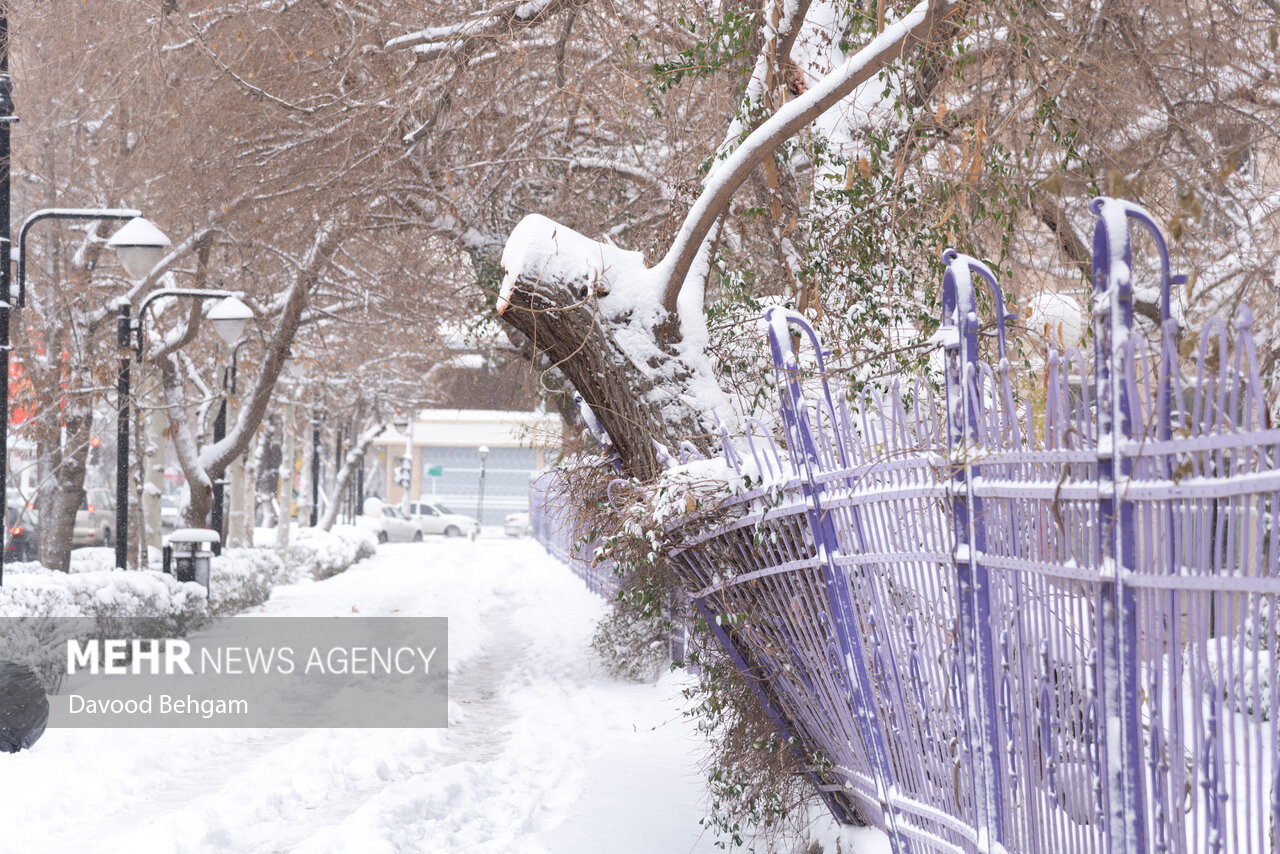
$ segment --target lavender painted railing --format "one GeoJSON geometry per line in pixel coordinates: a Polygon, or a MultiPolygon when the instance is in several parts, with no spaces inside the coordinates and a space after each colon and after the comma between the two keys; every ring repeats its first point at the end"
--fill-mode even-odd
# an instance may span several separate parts
{"type": "Polygon", "coordinates": [[[1263,852],[1280,850],[1280,669],[1280,431],[1269,428],[1246,307],[1230,322],[1207,322],[1189,364],[1178,355],[1178,330],[1169,309],[1171,278],[1164,239],[1147,212],[1121,200],[1095,202],[1093,353],[1049,351],[1042,375],[1012,378],[1004,341],[1004,307],[994,275],[975,259],[949,251],[942,295],[945,401],[925,382],[847,397],[827,379],[817,338],[799,315],[774,308],[767,315],[781,401],[784,453],[759,424],[725,448],[725,463],[759,485],[717,509],[723,525],[690,524],[671,554],[693,604],[749,681],[776,726],[820,759],[808,772],[837,818],[882,826],[897,852],[1263,852]],[[1153,347],[1133,327],[1130,222],[1149,231],[1158,255],[1162,323],[1153,347]],[[989,288],[996,312],[993,364],[981,360],[976,285],[989,288]]]}
{"type": "Polygon", "coordinates": [[[548,470],[539,473],[530,480],[529,493],[530,523],[534,536],[549,553],[570,568],[592,592],[611,600],[618,593],[618,582],[608,562],[598,563],[593,560],[593,550],[580,543],[569,517],[564,511],[564,502],[554,500],[555,474],[548,470]]]}
{"type": "MultiPolygon", "coordinates": [[[[550,554],[562,562],[584,582],[589,591],[611,601],[619,595],[622,580],[615,574],[613,561],[595,558],[596,547],[576,534],[567,505],[569,500],[555,494],[557,480],[554,470],[545,470],[531,477],[529,491],[530,523],[534,536],[550,554]]],[[[683,661],[687,655],[689,640],[689,602],[673,601],[670,605],[671,624],[665,651],[671,661],[683,661]]],[[[612,485],[608,494],[612,502],[612,485]]]]}

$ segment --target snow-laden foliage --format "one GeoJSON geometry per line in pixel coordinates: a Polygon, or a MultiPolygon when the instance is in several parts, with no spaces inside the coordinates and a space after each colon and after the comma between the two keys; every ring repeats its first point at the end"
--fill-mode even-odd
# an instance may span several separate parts
{"type": "Polygon", "coordinates": [[[359,561],[371,556],[377,552],[376,536],[367,529],[349,525],[336,525],[329,532],[318,528],[300,528],[293,532],[284,556],[285,572],[290,581],[295,581],[304,578],[319,580],[341,573],[359,561]]]}
{"type": "Polygon", "coordinates": [[[5,619],[6,630],[0,638],[0,658],[30,662],[49,690],[55,690],[65,670],[65,639],[72,625],[77,636],[87,630],[97,637],[179,637],[205,623],[209,617],[204,587],[194,583],[178,583],[172,576],[151,570],[126,572],[94,570],[70,574],[48,570],[35,564],[23,564],[19,572],[6,572],[4,586],[0,588],[0,619],[5,619]]]}
{"type": "Polygon", "coordinates": [[[233,548],[211,558],[209,592],[194,582],[181,583],[156,568],[122,572],[108,567],[114,561],[110,549],[80,549],[73,552],[72,573],[51,571],[34,562],[6,565],[5,584],[0,589],[0,619],[7,619],[8,629],[0,639],[0,656],[32,662],[48,688],[55,691],[64,670],[64,641],[69,619],[84,620],[76,629],[101,637],[182,637],[213,619],[243,612],[268,600],[275,585],[295,580],[327,578],[376,553],[376,542],[368,532],[352,526],[337,526],[333,532],[303,528],[291,545],[285,562],[270,548],[233,548]]]}
{"type": "Polygon", "coordinates": [[[225,616],[241,612],[267,601],[270,597],[272,589],[285,575],[284,564],[273,550],[262,548],[226,548],[221,555],[213,558],[211,564],[209,607],[211,616],[225,616]]]}
{"type": "Polygon", "coordinates": [[[177,582],[169,575],[152,570],[123,572],[96,570],[70,574],[51,571],[28,564],[22,572],[6,572],[4,586],[0,588],[0,617],[58,617],[91,618],[103,626],[114,620],[139,618],[154,622],[155,631],[170,636],[181,635],[204,620],[206,601],[204,588],[198,584],[177,582]]]}

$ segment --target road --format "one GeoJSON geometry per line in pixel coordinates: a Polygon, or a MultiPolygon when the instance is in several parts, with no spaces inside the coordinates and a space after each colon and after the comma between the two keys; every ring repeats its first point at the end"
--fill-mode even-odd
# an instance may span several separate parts
{"type": "Polygon", "coordinates": [[[61,729],[48,731],[32,751],[0,758],[0,820],[6,853],[123,852],[130,854],[220,852],[528,852],[638,854],[714,851],[714,840],[700,828],[704,790],[697,764],[699,741],[682,713],[679,680],[667,676],[657,685],[621,684],[602,675],[588,648],[592,628],[605,605],[530,540],[483,539],[382,546],[377,556],[330,580],[280,587],[258,613],[280,616],[444,616],[450,619],[450,726],[447,730],[237,729],[61,729]]]}

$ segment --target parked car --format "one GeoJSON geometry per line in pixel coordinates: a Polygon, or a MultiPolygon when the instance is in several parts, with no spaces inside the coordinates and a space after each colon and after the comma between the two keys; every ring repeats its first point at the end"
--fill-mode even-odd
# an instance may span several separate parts
{"type": "Polygon", "coordinates": [[[454,512],[442,504],[432,501],[417,500],[409,502],[409,516],[424,534],[441,534],[449,537],[468,536],[474,539],[479,533],[480,524],[475,518],[454,512]]]}
{"type": "Polygon", "coordinates": [[[36,560],[38,556],[38,518],[35,510],[28,507],[23,503],[7,505],[7,525],[9,529],[5,555],[6,561],[29,561],[36,560]]]}
{"type": "Polygon", "coordinates": [[[532,527],[530,519],[530,514],[526,512],[509,514],[504,521],[504,532],[507,536],[516,537],[528,536],[532,534],[532,527]]]}
{"type": "Polygon", "coordinates": [[[112,535],[115,523],[115,500],[110,490],[102,488],[90,488],[85,491],[85,496],[75,518],[72,541],[72,546],[111,546],[114,542],[112,535]]]}
{"type": "Polygon", "coordinates": [[[384,522],[388,541],[398,542],[403,541],[423,541],[423,532],[415,521],[409,518],[399,507],[392,505],[385,505],[382,511],[382,518],[384,522]]]}
{"type": "Polygon", "coordinates": [[[423,537],[422,530],[397,507],[384,503],[379,499],[371,497],[365,500],[362,514],[357,517],[357,523],[373,532],[379,543],[417,541],[421,541],[423,537]]]}
{"type": "Polygon", "coordinates": [[[183,526],[179,501],[176,496],[166,495],[161,497],[161,529],[163,533],[168,534],[183,526]]]}

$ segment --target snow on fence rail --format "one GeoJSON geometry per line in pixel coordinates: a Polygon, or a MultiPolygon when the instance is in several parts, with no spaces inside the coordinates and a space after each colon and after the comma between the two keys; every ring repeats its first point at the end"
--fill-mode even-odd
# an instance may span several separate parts
{"type": "MultiPolygon", "coordinates": [[[[753,430],[740,442],[725,441],[725,461],[740,472],[748,459],[767,484],[717,507],[714,527],[694,516],[673,531],[672,559],[690,598],[780,731],[819,758],[807,772],[837,819],[881,826],[897,852],[1264,852],[1280,850],[1280,430],[1269,429],[1247,311],[1205,324],[1191,366],[1179,359],[1167,247],[1148,213],[1122,200],[1095,201],[1093,353],[1050,350],[1043,374],[1022,393],[1005,354],[1004,307],[995,276],[976,259],[948,251],[942,296],[945,399],[926,383],[848,397],[827,378],[817,337],[799,314],[772,308],[767,315],[788,451],[753,430]],[[1162,323],[1153,347],[1133,328],[1130,220],[1149,231],[1159,255],[1162,323]],[[979,358],[976,285],[989,287],[996,311],[994,365],[979,358]],[[812,346],[802,361],[793,343],[796,332],[812,346]]],[[[547,477],[530,490],[534,533],[593,588],[610,596],[613,575],[584,559],[546,500],[547,477]]]]}

